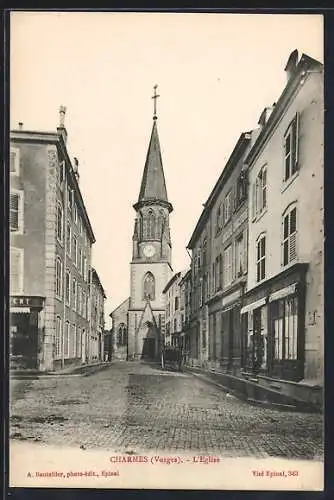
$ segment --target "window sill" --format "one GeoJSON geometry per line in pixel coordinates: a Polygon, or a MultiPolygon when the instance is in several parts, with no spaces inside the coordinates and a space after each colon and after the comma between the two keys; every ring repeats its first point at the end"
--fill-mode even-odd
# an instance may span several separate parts
{"type": "Polygon", "coordinates": [[[259,222],[266,213],[267,213],[268,209],[267,207],[261,211],[257,216],[252,219],[252,222],[259,222]]]}
{"type": "Polygon", "coordinates": [[[299,174],[299,170],[297,170],[289,179],[285,180],[283,180],[283,185],[281,189],[281,193],[285,192],[286,188],[287,190],[288,188],[298,176],[299,174]]]}

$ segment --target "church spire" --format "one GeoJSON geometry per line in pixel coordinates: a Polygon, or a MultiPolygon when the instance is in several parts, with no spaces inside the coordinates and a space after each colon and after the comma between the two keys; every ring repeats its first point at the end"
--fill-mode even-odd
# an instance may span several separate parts
{"type": "Polygon", "coordinates": [[[157,84],[154,87],[154,94],[152,97],[154,104],[153,125],[144,169],[138,201],[133,207],[136,209],[145,204],[156,203],[166,206],[171,213],[172,209],[172,206],[168,201],[166,186],[163,168],[160,144],[157,126],[157,99],[159,96],[157,93],[157,84]]]}

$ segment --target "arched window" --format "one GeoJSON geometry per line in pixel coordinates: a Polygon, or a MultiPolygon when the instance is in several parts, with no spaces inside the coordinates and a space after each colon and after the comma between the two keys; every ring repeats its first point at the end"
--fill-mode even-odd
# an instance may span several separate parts
{"type": "Polygon", "coordinates": [[[143,298],[146,300],[154,300],[155,298],[155,280],[153,275],[150,271],[145,275],[143,285],[143,298]]]}
{"type": "Polygon", "coordinates": [[[165,215],[163,210],[162,209],[159,211],[158,226],[158,237],[161,238],[164,230],[165,222],[165,215]]]}
{"type": "Polygon", "coordinates": [[[260,235],[259,236],[256,242],[256,264],[257,270],[256,277],[256,281],[259,282],[265,279],[266,273],[266,236],[264,233],[260,235]]]}
{"type": "Polygon", "coordinates": [[[59,202],[57,205],[57,238],[61,243],[63,240],[63,211],[62,206],[59,202]]]}
{"type": "Polygon", "coordinates": [[[148,239],[155,239],[155,227],[156,225],[155,216],[152,210],[151,209],[148,213],[148,218],[147,216],[148,222],[148,233],[147,235],[148,239]]]}
{"type": "Polygon", "coordinates": [[[123,323],[121,323],[118,328],[117,337],[117,342],[118,346],[123,346],[127,344],[127,328],[125,324],[123,323]]]}

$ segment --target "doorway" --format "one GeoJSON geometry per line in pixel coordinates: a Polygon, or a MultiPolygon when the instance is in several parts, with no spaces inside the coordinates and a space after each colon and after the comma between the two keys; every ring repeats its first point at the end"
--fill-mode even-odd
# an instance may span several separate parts
{"type": "Polygon", "coordinates": [[[36,310],[32,312],[22,313],[11,313],[10,330],[10,366],[14,369],[38,369],[38,314],[36,310]]]}

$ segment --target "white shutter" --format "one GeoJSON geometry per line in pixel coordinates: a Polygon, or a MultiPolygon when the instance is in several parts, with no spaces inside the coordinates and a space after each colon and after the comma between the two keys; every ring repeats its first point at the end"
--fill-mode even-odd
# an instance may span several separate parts
{"type": "Polygon", "coordinates": [[[291,262],[296,259],[297,254],[296,245],[296,236],[297,232],[293,233],[289,236],[289,262],[291,262]]]}
{"type": "Polygon", "coordinates": [[[254,218],[256,214],[256,183],[253,183],[252,188],[252,218],[254,218]]]}
{"type": "Polygon", "coordinates": [[[295,156],[294,160],[295,162],[296,168],[298,168],[299,154],[299,131],[300,119],[298,111],[295,116],[295,142],[294,146],[295,152],[295,156]]]}

